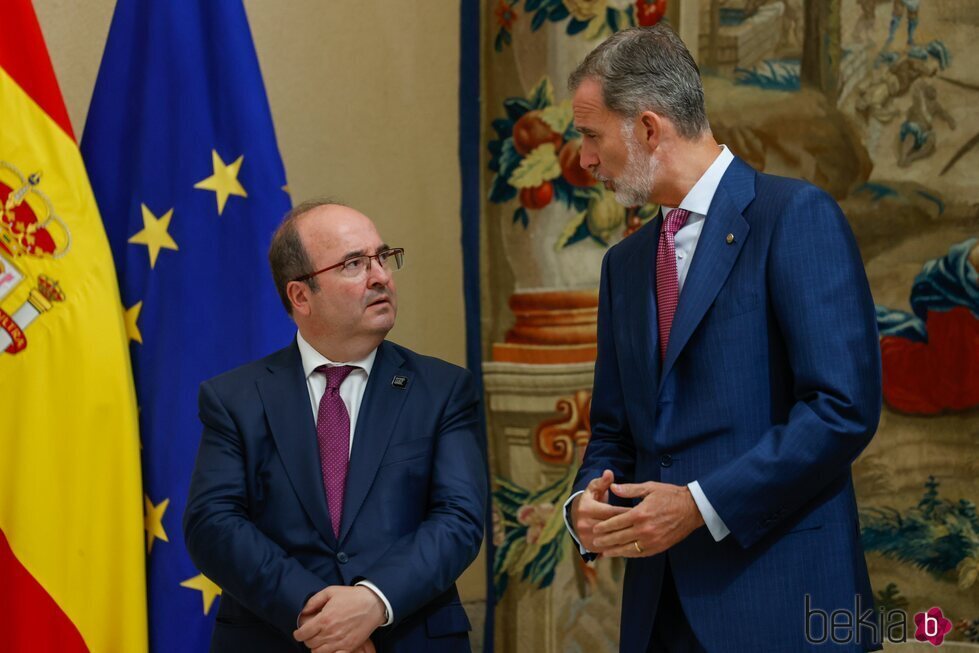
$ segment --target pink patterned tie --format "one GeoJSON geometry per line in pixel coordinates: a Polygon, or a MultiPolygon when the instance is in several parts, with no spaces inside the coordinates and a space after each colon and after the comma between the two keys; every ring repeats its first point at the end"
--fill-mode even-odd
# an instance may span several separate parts
{"type": "Polygon", "coordinates": [[[675,242],[676,234],[684,224],[689,216],[689,211],[682,209],[673,209],[667,215],[664,221],[659,240],[657,253],[656,274],[659,339],[661,362],[665,360],[671,327],[678,303],[679,291],[675,242]]]}
{"type": "Polygon", "coordinates": [[[349,461],[350,431],[350,420],[348,412],[339,393],[339,386],[355,367],[351,366],[330,366],[324,365],[315,369],[326,377],[327,387],[319,403],[317,423],[317,433],[322,477],[334,534],[338,537],[341,523],[344,493],[349,461]]]}

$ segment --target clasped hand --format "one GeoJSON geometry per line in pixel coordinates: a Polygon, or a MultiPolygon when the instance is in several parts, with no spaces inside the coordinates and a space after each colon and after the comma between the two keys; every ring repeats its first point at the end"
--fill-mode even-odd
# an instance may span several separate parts
{"type": "Polygon", "coordinates": [[[369,638],[373,631],[384,623],[384,606],[380,599],[373,591],[363,586],[329,586],[311,597],[302,611],[299,620],[299,627],[293,634],[295,639],[303,643],[314,653],[375,653],[375,647],[369,638]]]}
{"type": "Polygon", "coordinates": [[[611,470],[605,470],[601,477],[592,479],[583,493],[572,502],[572,523],[579,540],[586,550],[608,556],[637,558],[655,555],[664,551],[681,541],[705,523],[688,487],[655,482],[628,484],[616,484],[611,470]],[[632,508],[609,505],[609,491],[619,497],[627,499],[636,498],[642,500],[632,508]]]}

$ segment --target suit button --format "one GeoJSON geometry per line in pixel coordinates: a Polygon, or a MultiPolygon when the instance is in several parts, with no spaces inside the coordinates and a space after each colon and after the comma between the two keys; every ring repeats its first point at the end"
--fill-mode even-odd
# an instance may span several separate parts
{"type": "Polygon", "coordinates": [[[348,562],[349,558],[347,554],[345,552],[341,551],[336,556],[337,561],[342,564],[344,564],[348,562]]]}
{"type": "Polygon", "coordinates": [[[672,466],[672,459],[671,455],[667,454],[663,454],[661,457],[661,466],[665,468],[672,466]]]}

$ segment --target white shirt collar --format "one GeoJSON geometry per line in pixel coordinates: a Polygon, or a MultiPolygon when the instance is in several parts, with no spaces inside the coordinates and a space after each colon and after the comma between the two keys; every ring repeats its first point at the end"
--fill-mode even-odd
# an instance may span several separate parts
{"type": "Polygon", "coordinates": [[[322,365],[349,365],[361,368],[369,375],[371,371],[377,352],[377,347],[373,350],[364,358],[356,361],[342,362],[336,362],[332,361],[321,354],[306,341],[301,334],[297,330],[297,342],[302,362],[305,378],[309,378],[314,373],[316,369],[322,365]]]}
{"type": "MultiPolygon", "coordinates": [[[[679,208],[685,209],[691,213],[706,216],[717,189],[724,174],[735,157],[726,145],[721,145],[722,150],[702,176],[694,185],[680,204],[679,208]]],[[[674,207],[662,206],[662,212],[665,217],[674,207]]]]}

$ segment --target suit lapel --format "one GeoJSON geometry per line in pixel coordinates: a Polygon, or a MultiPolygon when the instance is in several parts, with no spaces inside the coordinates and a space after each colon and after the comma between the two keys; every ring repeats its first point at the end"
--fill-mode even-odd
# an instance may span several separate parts
{"type": "Polygon", "coordinates": [[[383,341],[379,348],[361,405],[355,431],[345,494],[340,534],[340,542],[346,537],[371,487],[405,401],[414,386],[414,378],[412,372],[403,368],[405,360],[389,342],[383,341]],[[396,387],[392,382],[396,375],[407,379],[402,387],[396,387]]]}
{"type": "Polygon", "coordinates": [[[676,360],[714,300],[732,270],[749,231],[749,226],[741,212],[754,196],[755,171],[735,157],[724,175],[711,203],[683,288],[671,328],[669,342],[660,377],[661,382],[669,374],[676,360]],[[727,243],[729,234],[733,237],[733,242],[727,243]]]}
{"type": "Polygon", "coordinates": [[[336,543],[328,512],[319,461],[319,453],[308,389],[304,375],[298,346],[294,343],[277,362],[269,365],[269,375],[258,380],[258,387],[276,446],[294,489],[309,517],[322,537],[331,545],[336,543]]]}

